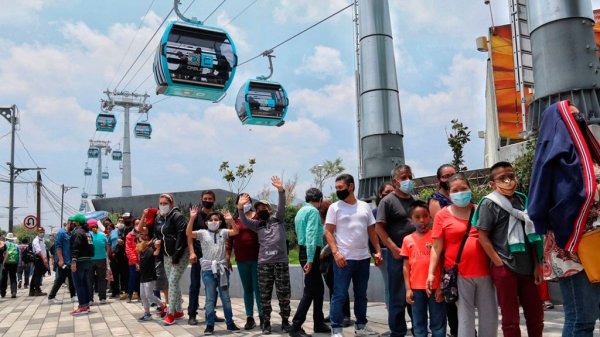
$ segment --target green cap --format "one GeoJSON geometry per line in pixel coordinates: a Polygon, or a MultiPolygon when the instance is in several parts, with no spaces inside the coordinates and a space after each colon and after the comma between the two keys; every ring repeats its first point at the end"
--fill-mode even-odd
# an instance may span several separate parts
{"type": "Polygon", "coordinates": [[[85,224],[87,220],[86,219],[82,214],[77,214],[68,218],[68,221],[77,222],[80,224],[85,224]]]}

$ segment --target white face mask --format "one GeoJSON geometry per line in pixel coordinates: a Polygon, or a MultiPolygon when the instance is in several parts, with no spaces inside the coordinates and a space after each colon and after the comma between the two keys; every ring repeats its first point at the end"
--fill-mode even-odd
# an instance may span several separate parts
{"type": "Polygon", "coordinates": [[[220,226],[220,221],[208,221],[207,224],[209,230],[214,232],[218,230],[220,226]]]}
{"type": "Polygon", "coordinates": [[[124,228],[124,223],[117,223],[117,226],[116,226],[118,230],[123,230],[124,228]]]}
{"type": "Polygon", "coordinates": [[[252,205],[248,203],[249,204],[245,204],[243,207],[243,212],[246,213],[250,211],[251,209],[252,211],[252,205]]]}
{"type": "Polygon", "coordinates": [[[45,233],[38,233],[38,237],[40,238],[44,238],[45,233]]]}
{"type": "Polygon", "coordinates": [[[159,205],[159,211],[161,215],[165,215],[169,212],[170,208],[170,206],[168,205],[159,205]]]}

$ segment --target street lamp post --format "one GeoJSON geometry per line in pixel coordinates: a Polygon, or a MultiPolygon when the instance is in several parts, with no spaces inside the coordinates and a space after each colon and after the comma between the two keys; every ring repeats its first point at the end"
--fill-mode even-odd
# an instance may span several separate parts
{"type": "Polygon", "coordinates": [[[15,177],[14,162],[15,132],[17,120],[16,116],[17,108],[15,104],[10,107],[0,107],[0,115],[6,119],[11,125],[11,153],[10,170],[9,205],[9,216],[8,231],[13,233],[14,201],[14,183],[15,177]]]}

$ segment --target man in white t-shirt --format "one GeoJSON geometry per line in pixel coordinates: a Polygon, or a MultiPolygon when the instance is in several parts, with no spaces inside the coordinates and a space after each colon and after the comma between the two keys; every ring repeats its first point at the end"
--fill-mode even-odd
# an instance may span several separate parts
{"type": "Polygon", "coordinates": [[[366,295],[369,277],[370,259],[371,255],[369,250],[368,241],[370,240],[375,249],[374,257],[377,262],[381,262],[381,249],[375,229],[375,219],[368,204],[357,199],[354,195],[355,187],[354,178],[348,174],[342,174],[336,178],[335,187],[338,200],[329,207],[326,217],[326,229],[325,236],[335,260],[333,267],[334,273],[334,286],[330,309],[330,316],[332,332],[332,337],[343,337],[343,305],[348,294],[348,290],[351,280],[354,286],[354,310],[356,317],[355,336],[374,336],[379,335],[367,327],[366,313],[367,309],[367,299],[366,295]]]}

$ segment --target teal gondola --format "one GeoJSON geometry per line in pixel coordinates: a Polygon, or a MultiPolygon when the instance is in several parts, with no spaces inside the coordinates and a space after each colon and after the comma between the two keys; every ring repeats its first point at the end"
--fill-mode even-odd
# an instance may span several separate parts
{"type": "Polygon", "coordinates": [[[100,154],[100,149],[96,147],[90,147],[88,150],[88,158],[98,158],[100,154]]]}
{"type": "Polygon", "coordinates": [[[103,172],[102,173],[102,179],[109,179],[109,172],[105,171],[103,172]]]}
{"type": "Polygon", "coordinates": [[[92,169],[87,167],[84,170],[84,175],[87,176],[91,176],[92,174],[92,169]]]}
{"type": "Polygon", "coordinates": [[[136,139],[137,138],[144,139],[151,139],[152,129],[152,127],[150,123],[144,122],[137,122],[134,129],[136,139]]]}
{"type": "Polygon", "coordinates": [[[122,159],[122,151],[118,150],[113,150],[111,156],[112,154],[112,159],[116,161],[121,161],[122,159]]]}
{"type": "Polygon", "coordinates": [[[243,124],[261,125],[270,126],[281,126],[285,123],[284,119],[286,115],[289,103],[288,97],[286,92],[282,85],[277,82],[259,79],[248,80],[240,89],[236,98],[235,106],[238,117],[243,124]]]}
{"type": "Polygon", "coordinates": [[[105,113],[101,113],[97,116],[96,121],[96,131],[107,132],[113,132],[116,126],[116,119],[114,115],[113,114],[105,113]]]}
{"type": "Polygon", "coordinates": [[[234,43],[227,32],[219,28],[206,26],[198,22],[174,21],[167,26],[156,52],[153,68],[154,75],[157,86],[156,93],[171,96],[176,96],[215,101],[222,99],[234,79],[238,60],[234,43]]]}

